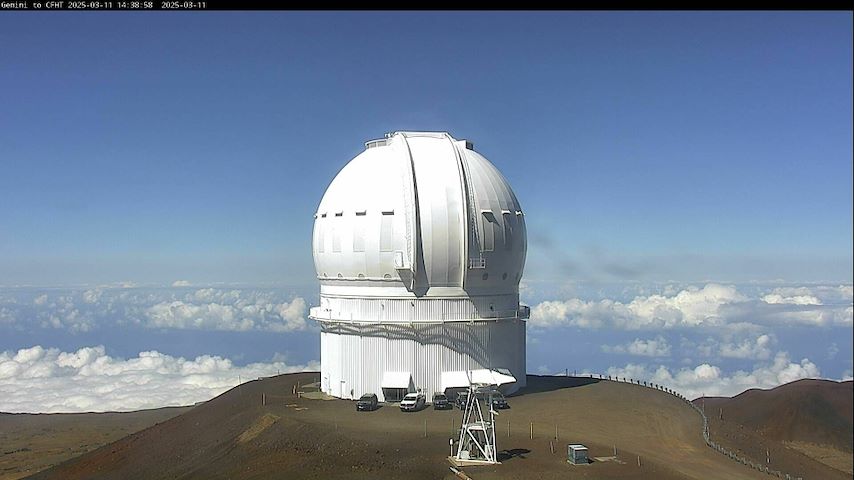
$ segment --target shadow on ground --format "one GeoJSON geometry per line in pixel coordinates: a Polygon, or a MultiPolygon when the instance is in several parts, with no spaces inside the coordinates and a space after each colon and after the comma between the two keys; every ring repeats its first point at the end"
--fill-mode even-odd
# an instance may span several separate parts
{"type": "Polygon", "coordinates": [[[580,377],[550,376],[527,375],[527,385],[511,396],[553,391],[559,389],[579,387],[597,383],[602,380],[596,378],[580,377]]]}
{"type": "Polygon", "coordinates": [[[517,457],[524,459],[526,454],[530,453],[530,449],[515,448],[517,449],[511,449],[505,450],[498,452],[497,457],[497,461],[501,462],[517,457]]]}

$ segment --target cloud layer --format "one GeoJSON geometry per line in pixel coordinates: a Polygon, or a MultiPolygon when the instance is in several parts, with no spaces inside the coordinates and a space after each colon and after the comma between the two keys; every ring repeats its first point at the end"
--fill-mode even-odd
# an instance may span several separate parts
{"type": "Polygon", "coordinates": [[[817,378],[821,376],[819,368],[808,359],[803,359],[799,362],[792,361],[786,352],[778,352],[771,362],[758,365],[751,371],[739,370],[727,376],[720,367],[704,363],[692,368],[673,370],[662,365],[655,367],[639,364],[628,364],[624,367],[613,367],[607,370],[607,374],[614,376],[651,381],[674,389],[689,398],[696,398],[700,396],[731,396],[736,395],[750,388],[771,388],[803,378],[817,378]]]}
{"type": "MultiPolygon", "coordinates": [[[[33,412],[126,410],[192,403],[212,397],[236,384],[238,376],[248,378],[305,368],[286,364],[276,352],[284,351],[311,369],[317,369],[318,348],[312,333],[317,327],[306,321],[307,303],[301,296],[270,288],[223,287],[207,288],[180,281],[174,287],[22,288],[0,289],[1,349],[16,349],[0,354],[0,410],[33,412]],[[64,346],[65,352],[45,347],[18,348],[35,344],[64,346]],[[257,363],[239,367],[231,362],[246,358],[257,363]],[[168,348],[175,357],[152,350],[168,348]],[[199,337],[216,343],[199,345],[199,337]],[[213,351],[222,356],[202,355],[213,351]]],[[[632,283],[585,293],[571,288],[553,290],[534,306],[528,326],[528,359],[532,369],[548,373],[551,365],[569,365],[652,381],[674,387],[687,394],[737,394],[747,388],[769,388],[800,377],[825,375],[851,377],[852,286],[706,285],[695,286],[651,285],[632,283]]]]}
{"type": "Polygon", "coordinates": [[[240,331],[257,330],[280,332],[303,330],[308,326],[305,317],[307,306],[305,301],[298,297],[289,302],[277,302],[258,298],[244,299],[238,294],[232,296],[224,295],[220,291],[215,294],[208,293],[209,289],[196,291],[194,301],[187,302],[182,300],[158,303],[147,308],[140,322],[144,327],[163,328],[240,331]],[[226,300],[222,297],[231,297],[226,300]]]}
{"type": "Polygon", "coordinates": [[[638,296],[626,303],[610,299],[587,301],[578,298],[544,301],[533,307],[529,325],[534,328],[547,329],[568,326],[584,328],[611,328],[623,330],[664,329],[681,328],[711,328],[739,324],[764,325],[808,325],[825,326],[832,325],[851,326],[854,315],[851,286],[821,287],[777,288],[760,297],[751,297],[739,291],[735,286],[710,283],[701,288],[692,286],[675,293],[638,296]]]}
{"type": "Polygon", "coordinates": [[[627,344],[613,346],[603,345],[602,350],[607,353],[627,354],[640,356],[659,357],[666,357],[671,355],[671,348],[666,339],[661,336],[657,336],[656,338],[647,340],[637,339],[627,344]]]}
{"type": "Polygon", "coordinates": [[[247,381],[258,377],[305,370],[320,370],[316,362],[298,366],[288,365],[281,361],[235,366],[230,359],[206,355],[191,359],[171,356],[154,351],[140,352],[136,358],[121,359],[107,355],[103,346],[86,347],[70,352],[34,347],[0,353],[0,412],[33,412],[31,413],[126,411],[167,406],[189,405],[212,398],[237,385],[239,380],[247,381]]]}
{"type": "Polygon", "coordinates": [[[34,327],[62,329],[74,332],[89,332],[103,326],[112,327],[119,325],[161,329],[291,332],[310,328],[306,318],[308,306],[305,300],[298,296],[287,296],[281,291],[269,289],[245,289],[189,288],[183,286],[179,288],[103,288],[39,291],[29,295],[25,292],[0,299],[0,322],[26,329],[34,327]]]}

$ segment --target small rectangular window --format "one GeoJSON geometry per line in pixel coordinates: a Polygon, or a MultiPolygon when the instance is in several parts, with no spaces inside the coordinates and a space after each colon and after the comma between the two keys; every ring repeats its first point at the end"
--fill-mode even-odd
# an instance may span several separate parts
{"type": "Polygon", "coordinates": [[[332,231],[332,253],[341,253],[341,225],[342,219],[340,218],[344,212],[336,212],[330,222],[332,231]]]}
{"type": "Polygon", "coordinates": [[[380,247],[380,252],[391,252],[393,248],[393,222],[394,220],[393,211],[387,212],[383,210],[381,217],[380,247]]]}
{"type": "Polygon", "coordinates": [[[365,225],[366,219],[364,215],[360,215],[357,211],[353,226],[353,252],[365,252],[365,225]]]}
{"type": "Polygon", "coordinates": [[[495,228],[496,220],[493,213],[490,211],[482,211],[482,250],[485,252],[489,252],[494,251],[495,241],[495,228]]]}
{"type": "Polygon", "coordinates": [[[332,252],[337,253],[341,252],[340,226],[333,226],[332,231],[332,252]]]}

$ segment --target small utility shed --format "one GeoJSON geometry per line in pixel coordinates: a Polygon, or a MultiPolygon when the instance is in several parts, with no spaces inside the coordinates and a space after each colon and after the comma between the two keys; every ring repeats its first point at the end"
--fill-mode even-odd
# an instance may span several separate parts
{"type": "Polygon", "coordinates": [[[581,444],[568,444],[568,462],[575,465],[582,464],[588,464],[588,451],[587,447],[581,444]]]}

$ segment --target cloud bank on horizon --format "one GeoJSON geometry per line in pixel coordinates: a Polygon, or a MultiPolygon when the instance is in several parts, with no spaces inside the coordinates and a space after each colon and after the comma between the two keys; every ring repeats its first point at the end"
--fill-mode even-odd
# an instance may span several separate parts
{"type": "MultiPolygon", "coordinates": [[[[238,377],[250,378],[282,372],[319,369],[315,325],[305,319],[308,307],[306,296],[270,288],[193,286],[187,282],[176,282],[174,287],[136,287],[132,285],[57,289],[19,288],[0,289],[0,328],[14,336],[0,347],[0,411],[57,412],[128,410],[194,403],[214,396],[237,384],[238,377]],[[187,346],[210,349],[213,344],[197,341],[202,335],[213,335],[221,350],[188,351],[187,346]],[[302,348],[301,352],[287,351],[287,363],[277,348],[302,348]],[[137,338],[158,334],[148,344],[137,338]]],[[[578,365],[577,372],[601,373],[661,383],[690,397],[702,395],[735,395],[748,388],[769,388],[801,378],[816,377],[843,379],[852,377],[852,285],[726,285],[711,283],[700,285],[624,285],[618,293],[603,291],[581,295],[544,294],[528,284],[523,290],[523,298],[536,298],[528,325],[528,370],[539,373],[562,373],[564,364],[578,365]]]]}
{"type": "Polygon", "coordinates": [[[158,329],[288,332],[305,330],[311,328],[306,320],[307,302],[300,296],[287,296],[275,289],[233,288],[205,288],[187,289],[189,282],[178,281],[178,288],[99,287],[84,289],[59,289],[47,291],[7,290],[5,295],[0,294],[0,325],[64,329],[74,332],[86,332],[111,324],[158,329]]]}
{"type": "MultiPolygon", "coordinates": [[[[836,365],[843,365],[841,380],[852,379],[851,360],[838,359],[839,347],[835,341],[825,346],[823,339],[830,332],[842,331],[850,337],[852,325],[852,285],[775,286],[759,289],[709,283],[702,286],[662,286],[660,292],[634,296],[622,301],[609,298],[587,300],[575,297],[563,300],[543,300],[533,306],[529,323],[529,333],[535,340],[568,331],[580,336],[606,331],[612,334],[646,334],[620,344],[602,344],[600,348],[603,353],[630,358],[624,366],[612,366],[600,371],[586,369],[582,371],[651,381],[673,388],[692,398],[704,395],[732,396],[750,388],[770,388],[802,378],[823,377],[820,367],[806,355],[795,361],[786,349],[806,345],[812,350],[809,356],[833,360],[836,365]],[[712,362],[724,362],[736,366],[728,371],[712,362]]],[[[551,372],[547,365],[542,365],[539,372],[551,372]]]]}
{"type": "Polygon", "coordinates": [[[171,356],[155,351],[140,352],[137,357],[125,359],[107,355],[104,346],[84,347],[72,352],[62,352],[57,349],[35,346],[12,352],[0,352],[0,412],[35,413],[125,411],[172,406],[192,405],[197,402],[209,400],[244,381],[280,373],[319,370],[319,364],[289,365],[280,360],[237,366],[229,359],[206,355],[191,359],[171,356]]]}
{"type": "MultiPolygon", "coordinates": [[[[808,359],[803,359],[799,362],[793,362],[786,352],[778,352],[772,362],[760,365],[749,371],[739,370],[727,375],[719,367],[705,363],[693,368],[685,368],[673,370],[661,365],[656,368],[651,368],[645,365],[630,363],[623,367],[612,367],[607,370],[607,375],[633,379],[643,379],[672,388],[691,399],[703,396],[733,396],[752,388],[768,389],[804,378],[821,378],[821,373],[818,367],[808,359]]],[[[841,380],[851,380],[850,374],[841,380]]]]}
{"type": "Polygon", "coordinates": [[[590,301],[574,298],[566,300],[544,301],[532,307],[530,324],[531,328],[542,329],[570,326],[585,328],[611,328],[623,330],[637,330],[703,327],[723,327],[735,325],[781,325],[796,324],[820,326],[835,325],[852,327],[852,286],[778,287],[759,298],[752,298],[738,291],[735,286],[710,283],[702,287],[690,286],[671,295],[661,294],[638,296],[626,303],[609,299],[590,301]]]}

